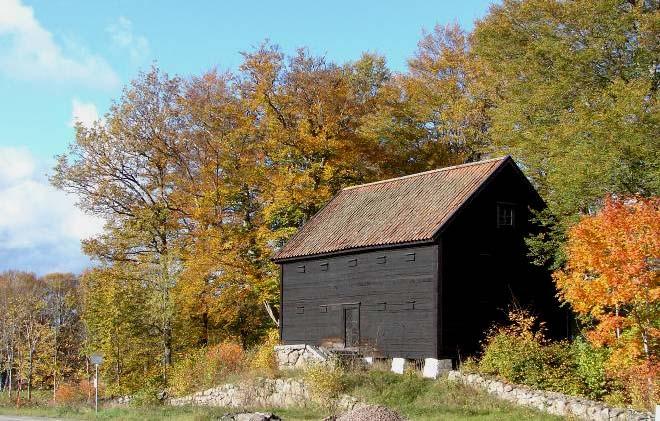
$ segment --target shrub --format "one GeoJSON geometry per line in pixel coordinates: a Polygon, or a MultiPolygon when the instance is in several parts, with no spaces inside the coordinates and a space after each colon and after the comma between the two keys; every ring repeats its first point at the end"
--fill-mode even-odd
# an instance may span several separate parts
{"type": "Polygon", "coordinates": [[[206,354],[208,362],[211,366],[210,372],[211,376],[210,380],[214,381],[230,373],[235,373],[241,371],[245,366],[246,360],[244,350],[239,344],[231,342],[224,342],[209,348],[208,349],[206,354]]]}
{"type": "Polygon", "coordinates": [[[253,349],[252,355],[250,359],[250,368],[272,372],[277,369],[277,365],[274,348],[279,342],[279,331],[276,329],[271,329],[267,334],[264,341],[253,349]]]}
{"type": "Polygon", "coordinates": [[[625,370],[616,370],[616,377],[621,385],[624,392],[623,394],[632,405],[639,409],[652,409],[660,400],[660,364],[651,362],[640,363],[625,370]]]}
{"type": "Polygon", "coordinates": [[[538,323],[536,319],[527,312],[519,310],[509,313],[510,325],[491,329],[484,343],[483,354],[478,366],[480,371],[486,374],[494,375],[515,383],[525,384],[536,388],[570,394],[581,394],[584,390],[583,383],[577,373],[577,367],[570,344],[566,342],[549,343],[545,338],[542,323],[538,323]]]}
{"type": "Polygon", "coordinates": [[[144,386],[133,394],[130,402],[131,406],[138,407],[149,407],[161,404],[160,396],[165,388],[161,375],[148,379],[144,386]]]}
{"type": "Polygon", "coordinates": [[[65,383],[58,385],[54,395],[54,400],[55,404],[60,405],[66,406],[85,402],[88,396],[79,384],[69,383],[65,383]]]}
{"type": "MultiPolygon", "coordinates": [[[[93,383],[85,379],[84,379],[76,383],[73,381],[62,383],[58,385],[54,395],[54,402],[56,405],[69,406],[84,403],[94,399],[95,389],[93,383]]],[[[99,396],[103,396],[104,390],[103,383],[99,383],[99,396]]]]}
{"type": "Polygon", "coordinates": [[[424,380],[420,376],[418,372],[412,371],[406,371],[400,380],[393,384],[391,389],[387,393],[390,402],[395,403],[395,401],[408,404],[413,403],[423,392],[426,387],[424,380]]]}
{"type": "Polygon", "coordinates": [[[526,377],[532,371],[536,372],[540,368],[541,362],[540,356],[542,344],[544,340],[542,326],[536,326],[536,319],[528,313],[523,311],[511,311],[509,315],[510,325],[493,327],[489,331],[483,344],[483,354],[479,364],[479,369],[484,373],[501,377],[512,382],[523,383],[526,377]]]}
{"type": "Polygon", "coordinates": [[[177,360],[173,365],[169,374],[169,389],[171,394],[175,396],[181,396],[193,392],[197,386],[198,376],[197,376],[199,368],[202,364],[201,361],[206,351],[204,348],[190,353],[177,360]]]}
{"type": "Polygon", "coordinates": [[[241,346],[232,342],[224,342],[213,346],[193,351],[176,362],[171,369],[169,379],[169,390],[175,396],[180,396],[191,393],[197,390],[214,386],[223,381],[228,375],[240,372],[246,367],[245,353],[241,346]]]}
{"type": "MultiPolygon", "coordinates": [[[[90,400],[94,397],[95,389],[93,381],[88,380],[84,379],[78,383],[78,387],[83,395],[84,395],[86,399],[90,400]]],[[[105,391],[105,384],[100,377],[98,386],[99,390],[99,396],[104,395],[105,391]]]]}
{"type": "Polygon", "coordinates": [[[614,389],[614,384],[606,377],[606,363],[609,357],[609,353],[608,349],[603,347],[597,349],[593,346],[582,337],[578,337],[572,343],[571,348],[576,365],[577,374],[583,382],[585,387],[584,390],[586,396],[592,399],[602,399],[614,389]]]}
{"type": "Polygon", "coordinates": [[[459,370],[464,373],[471,374],[480,372],[479,371],[479,361],[474,357],[469,357],[462,361],[459,367],[459,370]]]}
{"type": "MultiPolygon", "coordinates": [[[[612,375],[608,375],[608,367],[611,351],[604,347],[596,347],[580,336],[572,342],[550,342],[545,339],[542,328],[528,313],[517,311],[510,315],[511,325],[491,329],[484,343],[483,354],[477,365],[479,372],[500,377],[512,382],[528,385],[535,388],[602,400],[614,405],[621,405],[631,403],[640,408],[648,408],[651,403],[649,396],[657,400],[660,383],[648,379],[658,379],[659,366],[649,366],[642,370],[638,367],[623,373],[617,370],[611,370],[612,375]]],[[[466,370],[473,369],[474,363],[466,364],[466,370]]]]}
{"type": "Polygon", "coordinates": [[[330,406],[333,402],[346,388],[346,375],[340,364],[335,361],[327,361],[323,363],[312,364],[306,368],[303,374],[304,379],[309,386],[313,399],[323,406],[330,406]]]}

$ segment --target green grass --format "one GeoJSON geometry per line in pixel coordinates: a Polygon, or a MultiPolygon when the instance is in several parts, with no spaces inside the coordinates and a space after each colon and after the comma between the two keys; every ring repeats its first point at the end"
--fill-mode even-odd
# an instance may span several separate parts
{"type": "Polygon", "coordinates": [[[15,398],[9,401],[5,393],[0,393],[0,415],[12,415],[59,418],[78,420],[114,420],[141,421],[162,420],[197,421],[216,420],[224,414],[248,411],[271,412],[276,414],[286,420],[298,421],[307,420],[318,420],[329,415],[329,411],[318,407],[302,408],[255,408],[249,409],[194,407],[190,406],[182,407],[158,406],[144,408],[140,407],[116,407],[100,406],[98,416],[94,411],[93,404],[77,404],[73,406],[56,406],[51,404],[52,392],[36,390],[33,394],[31,402],[25,399],[26,394],[22,394],[20,407],[16,407],[15,398]]]}
{"type": "MultiPolygon", "coordinates": [[[[518,407],[462,385],[442,379],[435,381],[424,379],[412,373],[401,376],[385,371],[374,370],[367,372],[354,372],[346,375],[345,384],[345,392],[370,403],[380,404],[394,409],[415,421],[438,420],[527,420],[543,421],[559,420],[560,418],[529,409],[518,407]]],[[[35,393],[32,404],[17,408],[0,396],[0,414],[25,415],[87,420],[126,420],[130,421],[165,420],[197,421],[217,419],[224,414],[237,411],[236,409],[195,407],[169,407],[165,406],[144,408],[122,407],[102,408],[97,417],[90,406],[62,407],[49,406],[50,393],[44,391],[35,393]]],[[[328,415],[330,411],[315,407],[282,409],[278,408],[257,408],[253,410],[275,413],[285,420],[319,420],[328,415]]]]}
{"type": "MultiPolygon", "coordinates": [[[[38,407],[23,407],[18,409],[9,407],[0,407],[0,415],[13,415],[62,418],[80,420],[116,420],[139,421],[163,420],[194,421],[216,420],[223,415],[229,413],[242,412],[236,409],[226,408],[187,407],[170,407],[166,406],[146,408],[118,407],[100,409],[97,416],[92,408],[72,407],[58,407],[40,406],[38,407]]],[[[318,420],[328,415],[324,411],[317,409],[295,408],[286,409],[274,408],[257,408],[261,412],[272,412],[286,420],[318,420]]]]}
{"type": "Polygon", "coordinates": [[[518,407],[490,396],[484,392],[477,391],[466,386],[443,379],[435,381],[420,378],[417,374],[410,373],[402,376],[390,372],[373,370],[366,373],[348,375],[348,393],[369,402],[383,405],[396,410],[412,420],[546,420],[557,420],[562,419],[530,409],[518,407]]]}

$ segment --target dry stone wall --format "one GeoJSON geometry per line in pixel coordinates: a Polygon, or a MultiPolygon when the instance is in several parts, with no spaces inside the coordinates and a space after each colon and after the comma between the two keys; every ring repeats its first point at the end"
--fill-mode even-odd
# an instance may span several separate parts
{"type": "Polygon", "coordinates": [[[259,378],[252,382],[243,384],[227,384],[196,393],[185,397],[171,399],[170,404],[175,406],[190,405],[242,408],[253,407],[292,407],[297,406],[304,407],[309,401],[310,395],[307,387],[302,381],[295,379],[273,379],[259,378]]]}
{"type": "Polygon", "coordinates": [[[311,363],[314,363],[326,361],[329,357],[329,353],[322,348],[303,344],[297,344],[295,345],[279,345],[274,347],[277,364],[279,369],[286,369],[303,368],[307,366],[311,363]]]}
{"type": "MultiPolygon", "coordinates": [[[[258,378],[251,382],[242,384],[227,384],[196,393],[185,397],[171,399],[170,404],[174,406],[194,405],[233,408],[247,408],[270,407],[286,408],[293,407],[306,407],[311,402],[309,388],[302,380],[289,378],[285,379],[276,379],[258,378]]],[[[341,395],[336,402],[335,407],[342,409],[352,409],[361,404],[358,399],[348,395],[341,395]]]]}
{"type": "Polygon", "coordinates": [[[476,374],[468,374],[457,371],[449,371],[448,379],[473,387],[484,390],[490,394],[518,405],[534,408],[551,414],[584,420],[603,421],[649,421],[653,420],[653,414],[637,411],[610,407],[598,402],[557,393],[537,390],[524,386],[516,385],[493,379],[489,379],[476,374]]]}

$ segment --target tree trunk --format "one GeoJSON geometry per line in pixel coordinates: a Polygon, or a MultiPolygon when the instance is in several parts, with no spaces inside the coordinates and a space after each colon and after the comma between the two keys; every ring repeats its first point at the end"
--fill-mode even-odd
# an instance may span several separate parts
{"type": "Polygon", "coordinates": [[[27,389],[28,397],[28,401],[31,401],[32,383],[33,361],[33,352],[31,349],[29,353],[28,368],[27,389]]]}
{"type": "Polygon", "coordinates": [[[163,365],[163,378],[166,383],[167,380],[167,373],[168,369],[171,365],[172,361],[172,330],[168,320],[166,327],[163,332],[163,365]]]}
{"type": "Polygon", "coordinates": [[[58,329],[55,329],[54,344],[54,354],[53,377],[53,401],[54,403],[56,399],[57,381],[57,370],[58,358],[57,360],[58,354],[58,329]]]}
{"type": "Polygon", "coordinates": [[[16,405],[19,406],[20,404],[20,397],[22,389],[22,379],[19,378],[18,382],[17,380],[17,386],[16,401],[16,405]]]}
{"type": "Polygon", "coordinates": [[[209,320],[208,313],[204,312],[202,315],[203,333],[204,331],[203,336],[200,342],[201,347],[208,346],[209,342],[209,320]]]}
{"type": "Polygon", "coordinates": [[[11,399],[12,394],[13,376],[13,357],[9,359],[8,378],[8,398],[11,399]]]}

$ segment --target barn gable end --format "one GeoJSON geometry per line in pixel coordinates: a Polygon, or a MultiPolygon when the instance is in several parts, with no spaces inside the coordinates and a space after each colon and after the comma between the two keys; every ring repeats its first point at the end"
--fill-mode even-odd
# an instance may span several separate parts
{"type": "Polygon", "coordinates": [[[347,188],[341,191],[294,236],[273,258],[281,267],[281,339],[284,344],[305,344],[354,349],[373,356],[414,358],[456,358],[476,351],[485,329],[494,321],[503,321],[509,304],[532,304],[551,320],[559,315],[549,274],[528,264],[524,239],[532,229],[529,210],[545,206],[539,196],[509,156],[347,188]]]}

